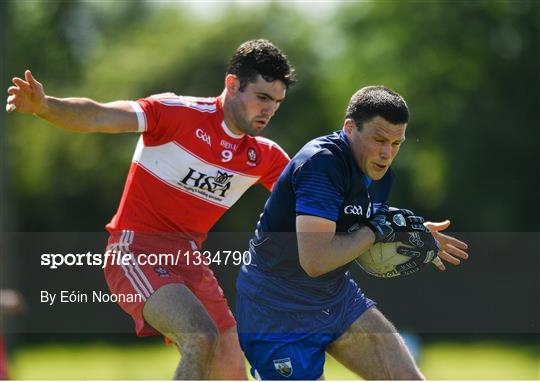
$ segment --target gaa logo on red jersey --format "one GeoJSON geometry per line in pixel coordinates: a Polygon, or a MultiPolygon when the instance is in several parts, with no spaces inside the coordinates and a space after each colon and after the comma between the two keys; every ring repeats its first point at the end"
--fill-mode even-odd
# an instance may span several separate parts
{"type": "Polygon", "coordinates": [[[231,180],[234,175],[233,174],[229,174],[224,171],[217,170],[217,174],[213,176],[210,176],[204,173],[198,171],[190,167],[188,173],[178,184],[188,189],[196,188],[198,194],[208,195],[206,193],[215,194],[221,197],[225,197],[227,190],[229,190],[231,186],[231,180]]]}
{"type": "Polygon", "coordinates": [[[196,132],[196,137],[200,139],[210,146],[211,146],[211,137],[201,129],[197,129],[196,132]]]}

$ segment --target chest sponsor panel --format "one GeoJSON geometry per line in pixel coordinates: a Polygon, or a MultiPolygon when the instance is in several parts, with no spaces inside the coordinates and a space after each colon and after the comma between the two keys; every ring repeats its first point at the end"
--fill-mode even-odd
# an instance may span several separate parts
{"type": "Polygon", "coordinates": [[[137,146],[133,160],[160,180],[180,191],[209,202],[227,208],[231,207],[241,196],[246,190],[258,181],[259,177],[248,175],[207,162],[176,143],[171,142],[158,146],[144,146],[141,139],[137,146]]]}

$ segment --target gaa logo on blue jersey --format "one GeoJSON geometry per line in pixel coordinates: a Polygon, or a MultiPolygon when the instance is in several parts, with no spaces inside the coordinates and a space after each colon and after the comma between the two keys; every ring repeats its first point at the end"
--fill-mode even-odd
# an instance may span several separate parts
{"type": "Polygon", "coordinates": [[[358,215],[362,215],[363,210],[361,205],[347,205],[344,209],[344,213],[349,215],[351,214],[358,215]]]}
{"type": "Polygon", "coordinates": [[[364,215],[364,212],[365,212],[365,217],[368,218],[371,216],[371,210],[372,206],[370,201],[365,209],[365,211],[361,204],[353,205],[348,205],[344,207],[343,212],[347,215],[355,215],[360,216],[364,215]]]}
{"type": "Polygon", "coordinates": [[[285,377],[289,377],[291,376],[293,372],[292,365],[291,361],[289,357],[281,359],[273,360],[274,366],[277,372],[281,375],[285,377]]]}

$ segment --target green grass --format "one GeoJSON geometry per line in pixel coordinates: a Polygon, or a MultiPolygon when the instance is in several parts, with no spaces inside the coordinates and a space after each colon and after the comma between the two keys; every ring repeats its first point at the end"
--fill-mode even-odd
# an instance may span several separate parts
{"type": "Polygon", "coordinates": [[[540,347],[517,347],[507,344],[486,342],[461,344],[457,343],[445,344],[434,344],[428,347],[423,356],[421,366],[423,371],[428,379],[443,379],[458,380],[462,379],[475,380],[540,380],[540,347]]]}
{"type": "MultiPolygon", "coordinates": [[[[37,345],[20,348],[13,354],[10,364],[11,378],[18,379],[63,380],[67,379],[76,380],[127,380],[170,379],[178,359],[177,351],[171,346],[166,346],[160,343],[140,345],[114,345],[101,343],[76,345],[37,345]]],[[[540,356],[538,348],[510,345],[506,343],[468,343],[464,344],[458,343],[435,343],[424,346],[422,356],[421,367],[426,376],[430,379],[458,380],[462,379],[471,380],[536,380],[540,379],[540,356]]],[[[332,359],[328,358],[325,369],[325,378],[330,379],[358,379],[355,375],[349,372],[332,359]]]]}

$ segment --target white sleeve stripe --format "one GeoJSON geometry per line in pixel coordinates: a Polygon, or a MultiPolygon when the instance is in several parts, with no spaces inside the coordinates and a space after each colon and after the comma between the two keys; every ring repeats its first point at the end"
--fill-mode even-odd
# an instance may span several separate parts
{"type": "Polygon", "coordinates": [[[258,136],[256,137],[255,137],[258,143],[269,146],[271,148],[275,148],[279,150],[287,159],[291,159],[290,158],[286,151],[282,148],[275,142],[267,138],[266,138],[258,136]]]}
{"type": "Polygon", "coordinates": [[[138,122],[138,131],[141,132],[145,132],[147,129],[146,117],[144,112],[140,105],[136,102],[134,101],[130,101],[130,104],[136,113],[137,118],[138,122]]]}

